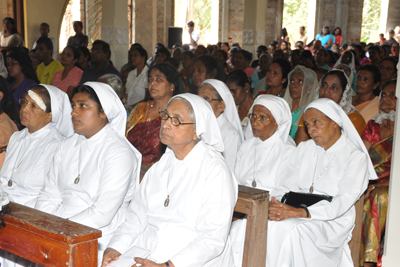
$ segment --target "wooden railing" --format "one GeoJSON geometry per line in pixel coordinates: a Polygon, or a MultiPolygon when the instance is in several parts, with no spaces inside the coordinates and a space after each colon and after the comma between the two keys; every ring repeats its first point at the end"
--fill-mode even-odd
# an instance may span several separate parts
{"type": "Polygon", "coordinates": [[[97,267],[98,243],[97,239],[101,237],[101,231],[64,219],[18,204],[10,202],[7,212],[2,218],[6,226],[0,229],[0,249],[4,250],[44,266],[60,266],[77,267],[81,266],[90,267],[97,267]]]}

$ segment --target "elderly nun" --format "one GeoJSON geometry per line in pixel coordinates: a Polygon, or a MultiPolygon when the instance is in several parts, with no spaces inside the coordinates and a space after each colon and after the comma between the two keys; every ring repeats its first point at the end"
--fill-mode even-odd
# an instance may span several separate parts
{"type": "MultiPolygon", "coordinates": [[[[26,128],[13,134],[8,145],[4,162],[0,171],[0,176],[1,186],[4,192],[8,194],[11,201],[33,208],[36,202],[41,189],[44,184],[46,175],[50,172],[50,167],[58,146],[65,138],[73,135],[73,128],[71,118],[71,106],[67,94],[52,85],[34,85],[22,97],[20,101],[21,106],[20,113],[21,122],[26,128]]],[[[0,250],[0,266],[10,267],[13,266],[30,266],[32,263],[20,257],[2,250],[0,250]]]]}
{"type": "Polygon", "coordinates": [[[292,202],[292,206],[279,202],[280,197],[272,198],[269,208],[267,266],[329,266],[349,267],[353,265],[348,244],[350,240],[355,220],[355,203],[367,188],[369,179],[376,179],[376,174],[364,144],[346,113],[338,104],[331,100],[323,98],[314,101],[308,105],[305,111],[305,123],[312,139],[300,144],[291,158],[291,164],[287,166],[283,175],[285,180],[281,189],[282,193],[291,191],[312,194],[319,194],[333,197],[332,201],[322,200],[308,207],[294,208],[297,204],[292,202]]]}
{"type": "Polygon", "coordinates": [[[126,111],[117,95],[109,85],[97,82],[88,82],[74,89],[72,101],[72,118],[75,134],[63,141],[57,150],[50,171],[45,180],[45,184],[39,195],[36,208],[43,211],[102,231],[102,236],[99,240],[99,256],[103,252],[114,231],[124,219],[128,205],[138,187],[141,158],[140,154],[125,138],[126,111]]]}
{"type": "Polygon", "coordinates": [[[161,141],[168,146],[167,150],[160,160],[152,166],[146,174],[140,186],[140,192],[136,194],[130,205],[125,222],[117,231],[104,254],[102,266],[106,266],[133,246],[137,246],[152,251],[147,259],[135,258],[135,261],[143,266],[210,266],[216,267],[223,266],[233,266],[232,252],[228,237],[233,212],[237,197],[237,183],[221,154],[224,148],[217,121],[210,106],[203,98],[192,94],[183,94],[172,97],[164,111],[159,113],[162,120],[160,133],[161,141]]]}
{"type": "MultiPolygon", "coordinates": [[[[235,175],[239,184],[270,191],[270,195],[274,195],[274,189],[278,188],[282,183],[282,171],[288,166],[290,156],[294,153],[295,147],[287,143],[288,142],[292,119],[290,110],[286,101],[279,97],[271,95],[261,95],[256,98],[250,110],[250,121],[254,137],[247,140],[242,144],[238,153],[235,166],[235,175]]],[[[244,241],[246,225],[246,219],[236,221],[232,224],[231,235],[236,266],[241,266],[244,246],[244,241]]]]}
{"type": "Polygon", "coordinates": [[[73,133],[73,128],[71,118],[71,108],[68,97],[65,93],[53,86],[49,85],[35,85],[29,89],[20,101],[21,105],[20,114],[21,122],[26,128],[13,134],[8,145],[4,162],[0,172],[0,180],[4,191],[9,194],[10,200],[30,207],[34,207],[41,188],[43,187],[45,178],[49,171],[56,149],[65,137],[70,137],[73,133]]]}
{"type": "Polygon", "coordinates": [[[198,87],[198,95],[204,98],[210,105],[216,117],[222,137],[224,145],[224,150],[223,155],[232,172],[234,169],[237,153],[241,144],[244,140],[241,124],[235,103],[231,93],[225,83],[215,79],[207,79],[198,87]]]}

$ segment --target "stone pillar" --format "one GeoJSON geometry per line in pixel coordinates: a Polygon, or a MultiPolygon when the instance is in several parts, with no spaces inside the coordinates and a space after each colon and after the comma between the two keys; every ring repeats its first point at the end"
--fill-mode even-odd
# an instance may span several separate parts
{"type": "Polygon", "coordinates": [[[221,12],[220,19],[221,17],[221,37],[220,41],[223,42],[228,42],[229,30],[229,0],[220,0],[221,12]]]}
{"type": "Polygon", "coordinates": [[[101,23],[102,25],[101,32],[102,40],[110,44],[111,52],[111,59],[116,69],[119,70],[128,60],[127,56],[129,48],[129,24],[127,16],[127,1],[111,0],[107,1],[102,1],[102,19],[101,23]]]}
{"type": "MultiPolygon", "coordinates": [[[[386,26],[386,32],[393,29],[397,26],[400,26],[400,0],[389,0],[388,3],[388,8],[386,26]]],[[[382,1],[382,5],[383,3],[385,1],[382,1]]]]}
{"type": "Polygon", "coordinates": [[[275,23],[275,27],[274,40],[280,42],[282,34],[282,26],[283,8],[284,0],[277,0],[276,3],[275,23]]]}
{"type": "Polygon", "coordinates": [[[253,60],[255,57],[256,48],[260,45],[265,45],[265,26],[267,7],[268,0],[246,0],[245,3],[244,15],[243,30],[243,36],[242,47],[252,53],[253,53],[253,60]]]}
{"type": "Polygon", "coordinates": [[[347,39],[348,20],[349,8],[349,0],[338,0],[336,6],[334,27],[340,27],[342,30],[342,37],[344,41],[343,43],[345,43],[347,39]]]}

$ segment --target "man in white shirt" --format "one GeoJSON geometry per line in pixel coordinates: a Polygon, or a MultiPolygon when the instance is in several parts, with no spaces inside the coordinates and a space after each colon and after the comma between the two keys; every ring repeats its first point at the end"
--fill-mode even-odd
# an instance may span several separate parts
{"type": "Polygon", "coordinates": [[[190,49],[194,49],[197,47],[198,43],[197,43],[200,37],[199,33],[195,31],[194,30],[194,23],[193,21],[189,21],[187,24],[187,31],[183,36],[183,43],[185,44],[189,44],[190,48],[190,49]]]}
{"type": "MultiPolygon", "coordinates": [[[[52,58],[57,60],[58,50],[57,40],[55,38],[49,37],[50,27],[49,29],[49,24],[45,23],[41,23],[40,28],[40,32],[41,36],[39,37],[47,37],[52,41],[54,49],[53,48],[52,58]]],[[[36,49],[37,44],[37,40],[35,40],[34,45],[33,43],[32,49],[36,49]]]]}

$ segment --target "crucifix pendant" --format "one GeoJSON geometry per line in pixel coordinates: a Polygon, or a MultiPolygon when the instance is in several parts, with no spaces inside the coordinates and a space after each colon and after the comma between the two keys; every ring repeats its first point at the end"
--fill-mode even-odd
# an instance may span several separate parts
{"type": "Polygon", "coordinates": [[[12,185],[13,183],[11,179],[8,181],[8,187],[12,187],[12,185]]]}
{"type": "Polygon", "coordinates": [[[254,180],[253,179],[252,186],[253,187],[255,188],[257,186],[257,182],[254,180]]]}
{"type": "Polygon", "coordinates": [[[78,184],[80,180],[80,175],[78,175],[78,177],[74,180],[74,184],[78,184]]]}
{"type": "Polygon", "coordinates": [[[312,185],[309,190],[310,193],[313,193],[314,188],[313,185],[312,185]]]}
{"type": "Polygon", "coordinates": [[[164,203],[164,206],[167,207],[168,207],[170,201],[169,196],[170,195],[168,195],[164,203]]]}

